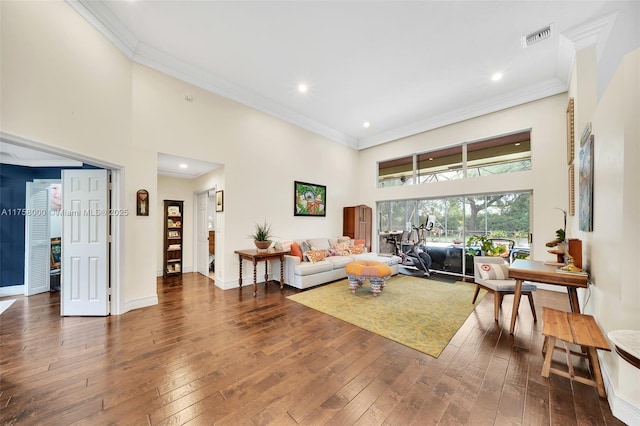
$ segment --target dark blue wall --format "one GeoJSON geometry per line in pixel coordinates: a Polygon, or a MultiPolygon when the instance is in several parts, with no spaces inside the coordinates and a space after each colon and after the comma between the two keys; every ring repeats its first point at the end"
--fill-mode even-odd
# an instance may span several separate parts
{"type": "MultiPolygon", "coordinates": [[[[23,212],[19,209],[24,209],[26,204],[26,182],[30,182],[36,179],[61,179],[61,167],[45,167],[37,168],[0,164],[0,287],[24,284],[25,229],[25,218],[23,212]]],[[[84,168],[95,168],[91,166],[84,168]]]]}

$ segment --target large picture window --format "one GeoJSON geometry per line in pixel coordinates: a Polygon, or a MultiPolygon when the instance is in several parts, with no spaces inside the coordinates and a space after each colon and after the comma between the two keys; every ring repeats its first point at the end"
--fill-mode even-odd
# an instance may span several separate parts
{"type": "Polygon", "coordinates": [[[430,221],[434,224],[430,230],[424,232],[420,241],[432,258],[432,268],[443,272],[466,275],[473,275],[473,258],[463,255],[474,251],[467,247],[468,238],[475,235],[484,235],[509,246],[507,256],[528,256],[530,249],[529,243],[531,192],[509,192],[504,193],[473,195],[439,198],[430,198],[396,201],[377,202],[379,239],[379,251],[383,253],[394,253],[399,248],[405,247],[416,240],[416,232],[412,229],[430,221]]]}
{"type": "Polygon", "coordinates": [[[517,172],[531,169],[531,151],[530,130],[525,130],[436,150],[414,154],[395,159],[378,162],[378,187],[384,187],[428,183],[491,175],[517,172]]]}

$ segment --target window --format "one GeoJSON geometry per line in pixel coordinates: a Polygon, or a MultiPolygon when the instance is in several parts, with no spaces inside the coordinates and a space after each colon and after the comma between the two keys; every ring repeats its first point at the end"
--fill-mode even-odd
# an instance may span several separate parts
{"type": "Polygon", "coordinates": [[[408,184],[437,182],[490,175],[517,172],[531,169],[531,152],[530,129],[506,135],[499,136],[432,151],[416,154],[392,160],[383,161],[378,163],[378,187],[398,186],[408,184]]]}
{"type": "Polygon", "coordinates": [[[419,183],[443,181],[463,178],[463,145],[417,155],[417,180],[419,183]]]}
{"type": "Polygon", "coordinates": [[[513,134],[472,143],[467,145],[467,177],[472,177],[515,172],[531,169],[531,154],[530,131],[526,131],[513,134]]]}
{"type": "Polygon", "coordinates": [[[413,156],[411,156],[380,162],[378,166],[378,187],[399,186],[406,184],[412,184],[413,182],[414,169],[413,162],[413,156]]]}
{"type": "MultiPolygon", "coordinates": [[[[377,209],[379,217],[378,228],[380,235],[379,251],[393,253],[395,246],[388,244],[388,233],[407,231],[426,223],[428,219],[433,221],[433,228],[423,232],[421,243],[432,257],[435,270],[458,274],[463,272],[473,275],[473,262],[461,255],[466,251],[466,242],[472,235],[485,235],[493,239],[505,239],[513,241],[513,253],[529,253],[530,214],[531,192],[509,192],[503,193],[420,199],[377,202],[377,209]]],[[[408,241],[398,241],[403,248],[407,245],[408,241]]]]}

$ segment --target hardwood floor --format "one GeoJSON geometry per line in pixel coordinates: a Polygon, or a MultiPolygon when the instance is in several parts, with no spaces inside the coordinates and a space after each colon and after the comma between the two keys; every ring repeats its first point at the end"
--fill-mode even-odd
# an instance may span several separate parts
{"type": "MultiPolygon", "coordinates": [[[[252,297],[252,286],[222,292],[205,276],[186,274],[179,278],[158,279],[159,305],[109,317],[60,317],[59,293],[47,293],[19,299],[0,317],[0,416],[2,424],[93,425],[120,424],[254,425],[259,424],[410,425],[450,424],[473,425],[511,424],[534,425],[621,425],[612,415],[607,401],[598,397],[596,389],[555,376],[542,378],[541,323],[534,324],[527,305],[521,311],[514,337],[507,332],[512,297],[505,297],[499,326],[493,320],[492,297],[488,295],[436,359],[291,301],[285,297],[298,291],[286,286],[282,293],[277,284],[260,285],[257,297],[252,297]]],[[[567,294],[540,290],[534,296],[540,319],[542,306],[568,310],[567,294]]]]}

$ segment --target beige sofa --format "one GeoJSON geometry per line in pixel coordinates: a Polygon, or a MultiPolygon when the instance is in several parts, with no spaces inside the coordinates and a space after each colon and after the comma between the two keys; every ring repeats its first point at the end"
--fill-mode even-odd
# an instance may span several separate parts
{"type": "MultiPolygon", "coordinates": [[[[390,265],[393,275],[398,274],[398,265],[401,260],[399,256],[380,255],[376,253],[363,253],[359,254],[341,255],[333,255],[325,257],[325,259],[314,262],[302,260],[297,256],[291,255],[285,255],[284,272],[284,280],[285,284],[301,289],[304,289],[340,279],[346,278],[345,268],[347,264],[355,260],[362,260],[377,261],[390,265]]],[[[300,246],[305,241],[310,248],[320,250],[331,250],[342,238],[341,236],[340,239],[336,238],[316,238],[304,240],[295,240],[300,246]]],[[[273,271],[274,275],[274,279],[280,280],[280,270],[279,265],[274,264],[273,271]]]]}

